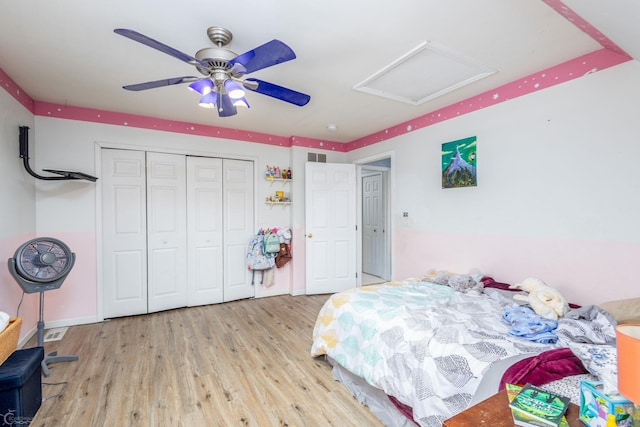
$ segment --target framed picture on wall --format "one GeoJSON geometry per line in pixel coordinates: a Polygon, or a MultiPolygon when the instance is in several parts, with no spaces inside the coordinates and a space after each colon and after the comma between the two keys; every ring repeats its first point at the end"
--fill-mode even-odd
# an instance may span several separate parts
{"type": "Polygon", "coordinates": [[[474,136],[442,144],[442,188],[472,187],[477,186],[477,171],[476,167],[477,157],[476,153],[477,137],[474,136]]]}

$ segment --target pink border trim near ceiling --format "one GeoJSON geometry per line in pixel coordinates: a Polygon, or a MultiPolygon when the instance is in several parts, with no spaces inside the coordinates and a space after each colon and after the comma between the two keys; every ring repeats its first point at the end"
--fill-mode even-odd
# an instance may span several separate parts
{"type": "Polygon", "coordinates": [[[176,121],[167,120],[144,116],[79,107],[40,102],[35,102],[35,115],[49,117],[117,125],[194,135],[205,136],[287,147],[291,146],[289,138],[261,133],[176,121]]]}
{"type": "Polygon", "coordinates": [[[0,85],[12,96],[29,111],[33,114],[35,114],[34,100],[15,83],[5,72],[5,71],[0,68],[0,85]]]}
{"type": "Polygon", "coordinates": [[[347,143],[342,143],[295,136],[289,138],[261,133],[161,119],[150,117],[35,101],[25,92],[0,68],[0,85],[34,115],[141,128],[266,144],[285,147],[297,146],[342,152],[347,152],[370,145],[484,108],[565,82],[595,72],[626,62],[632,58],[609,39],[565,5],[561,0],[542,0],[549,6],[602,45],[603,49],[590,53],[460,102],[364,137],[347,143]]]}
{"type": "Polygon", "coordinates": [[[601,49],[594,52],[507,84],[479,95],[403,123],[390,128],[347,143],[347,152],[370,145],[438,123],[481,109],[571,80],[628,61],[630,57],[621,55],[608,49],[601,49]]]}
{"type": "Polygon", "coordinates": [[[631,59],[631,57],[612,41],[602,33],[559,0],[543,0],[545,3],[577,27],[596,41],[603,47],[628,57],[631,59]]]}
{"type": "Polygon", "coordinates": [[[221,138],[286,147],[296,146],[340,152],[347,152],[377,143],[484,108],[565,82],[595,72],[620,64],[629,60],[628,56],[604,48],[599,50],[502,86],[479,95],[405,122],[384,130],[347,143],[327,141],[297,136],[293,136],[289,138],[261,133],[177,121],[173,121],[144,116],[34,101],[11,80],[3,71],[0,75],[0,81],[5,89],[35,115],[41,116],[133,127],[209,137],[221,138]]]}

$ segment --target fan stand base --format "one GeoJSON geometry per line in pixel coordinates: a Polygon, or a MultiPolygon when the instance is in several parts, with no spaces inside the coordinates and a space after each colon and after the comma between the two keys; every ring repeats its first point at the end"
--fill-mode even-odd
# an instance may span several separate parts
{"type": "MultiPolygon", "coordinates": [[[[53,363],[69,361],[77,361],[79,356],[73,355],[57,355],[57,351],[46,354],[41,364],[41,368],[44,376],[47,377],[50,375],[48,364],[53,363]]],[[[44,347],[44,319],[43,321],[44,313],[44,292],[40,292],[40,317],[37,326],[37,345],[40,347],[44,347]]]]}
{"type": "Polygon", "coordinates": [[[52,363],[72,361],[77,361],[79,356],[73,355],[62,355],[58,356],[56,351],[46,354],[41,364],[42,372],[45,377],[48,377],[50,373],[49,370],[48,364],[52,363]]]}

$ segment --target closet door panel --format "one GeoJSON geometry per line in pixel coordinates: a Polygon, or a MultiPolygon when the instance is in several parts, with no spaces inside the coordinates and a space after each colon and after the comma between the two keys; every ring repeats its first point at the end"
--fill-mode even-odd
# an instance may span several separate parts
{"type": "Polygon", "coordinates": [[[188,235],[188,305],[193,306],[223,302],[223,264],[222,183],[222,159],[189,156],[187,160],[187,213],[188,235]]]}
{"type": "Polygon", "coordinates": [[[140,151],[102,149],[102,176],[100,182],[102,190],[103,261],[103,313],[106,318],[147,313],[147,262],[146,239],[146,198],[145,153],[140,151]]]}
{"type": "Polygon", "coordinates": [[[148,312],[153,312],[187,306],[186,243],[186,156],[180,155],[148,152],[147,157],[147,206],[148,228],[148,312]]]}
{"type": "Polygon", "coordinates": [[[224,191],[223,203],[224,243],[224,301],[230,301],[255,296],[255,289],[251,283],[251,277],[246,264],[246,256],[249,240],[254,233],[254,185],[253,162],[249,161],[223,159],[223,185],[224,191]]]}

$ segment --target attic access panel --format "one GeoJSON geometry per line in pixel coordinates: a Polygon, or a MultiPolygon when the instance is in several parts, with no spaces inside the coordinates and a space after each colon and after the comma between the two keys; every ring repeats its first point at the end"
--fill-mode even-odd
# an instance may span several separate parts
{"type": "Polygon", "coordinates": [[[425,41],[412,50],[377,72],[362,82],[354,86],[356,90],[410,104],[419,105],[440,96],[493,74],[497,71],[474,60],[467,58],[433,42],[425,41]]]}

